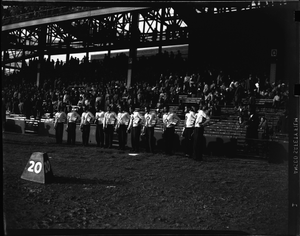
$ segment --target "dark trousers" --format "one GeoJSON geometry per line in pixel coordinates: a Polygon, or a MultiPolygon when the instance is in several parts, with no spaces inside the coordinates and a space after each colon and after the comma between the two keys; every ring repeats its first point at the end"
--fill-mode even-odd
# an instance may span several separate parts
{"type": "Polygon", "coordinates": [[[126,141],[127,131],[126,133],[127,126],[125,125],[120,125],[119,129],[118,130],[119,148],[120,147],[121,149],[125,149],[126,141]]]}
{"type": "Polygon", "coordinates": [[[145,130],[146,146],[146,151],[149,152],[153,153],[154,151],[154,127],[146,127],[145,130]]]}
{"type": "Polygon", "coordinates": [[[107,148],[111,148],[113,143],[114,126],[115,125],[112,125],[108,124],[106,129],[105,130],[105,147],[107,148]]]}
{"type": "Polygon", "coordinates": [[[90,125],[83,125],[82,138],[83,144],[84,146],[88,146],[89,142],[90,129],[90,125]]]}
{"type": "Polygon", "coordinates": [[[104,145],[104,131],[103,124],[97,124],[96,129],[96,141],[98,146],[103,147],[104,145]]]}
{"type": "Polygon", "coordinates": [[[166,130],[164,132],[164,138],[165,150],[166,154],[172,154],[173,152],[173,148],[172,148],[174,141],[175,128],[173,127],[168,127],[170,128],[166,128],[166,130]]]}
{"type": "Polygon", "coordinates": [[[62,123],[57,123],[56,130],[56,142],[57,144],[61,144],[62,142],[63,137],[63,133],[64,123],[60,122],[62,123]]]}
{"type": "Polygon", "coordinates": [[[73,144],[74,146],[76,139],[76,123],[68,123],[68,128],[67,143],[69,144],[73,144]]]}
{"type": "Polygon", "coordinates": [[[185,143],[184,147],[184,151],[186,155],[192,156],[193,150],[193,144],[192,135],[194,131],[194,127],[186,127],[184,131],[184,135],[183,133],[184,139],[184,143],[185,143]]]}
{"type": "Polygon", "coordinates": [[[197,127],[194,129],[193,142],[193,158],[196,160],[202,160],[202,156],[204,147],[204,127],[197,127]]]}
{"type": "Polygon", "coordinates": [[[139,126],[135,127],[133,127],[132,130],[131,135],[131,139],[132,147],[133,151],[137,151],[138,153],[139,149],[139,143],[140,141],[141,127],[139,126]]]}

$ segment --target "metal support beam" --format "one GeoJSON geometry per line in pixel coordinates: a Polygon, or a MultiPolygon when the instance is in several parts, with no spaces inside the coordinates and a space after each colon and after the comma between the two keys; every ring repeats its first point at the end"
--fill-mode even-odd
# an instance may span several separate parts
{"type": "Polygon", "coordinates": [[[36,84],[38,88],[40,85],[41,80],[42,62],[44,58],[44,49],[46,44],[46,40],[47,26],[45,25],[43,26],[41,26],[40,32],[38,36],[39,37],[38,40],[39,47],[38,48],[39,59],[37,67],[37,79],[36,84]]]}
{"type": "Polygon", "coordinates": [[[132,15],[132,20],[130,28],[131,40],[131,45],[129,53],[128,65],[127,82],[127,87],[129,88],[131,85],[133,74],[134,67],[136,59],[138,43],[139,41],[139,30],[138,25],[139,13],[134,12],[132,15]]]}

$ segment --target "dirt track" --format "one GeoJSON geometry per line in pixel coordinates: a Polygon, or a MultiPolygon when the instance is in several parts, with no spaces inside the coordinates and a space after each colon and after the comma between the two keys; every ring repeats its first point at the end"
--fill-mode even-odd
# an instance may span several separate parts
{"type": "Polygon", "coordinates": [[[288,218],[288,175],[287,162],[280,164],[270,164],[262,160],[231,159],[220,157],[210,157],[206,162],[196,162],[181,155],[166,156],[161,154],[141,154],[137,156],[129,156],[127,152],[112,150],[100,149],[94,146],[88,147],[77,146],[73,147],[65,144],[58,146],[53,138],[30,135],[23,135],[11,133],[3,133],[4,209],[7,229],[166,229],[225,230],[235,230],[253,234],[287,234],[288,218]],[[45,185],[24,180],[20,178],[28,160],[33,152],[47,152],[50,157],[50,161],[55,178],[53,183],[45,185]]]}

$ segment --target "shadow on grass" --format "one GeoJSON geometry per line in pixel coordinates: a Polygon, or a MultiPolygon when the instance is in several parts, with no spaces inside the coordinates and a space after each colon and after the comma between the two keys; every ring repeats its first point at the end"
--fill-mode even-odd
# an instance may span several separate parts
{"type": "Polygon", "coordinates": [[[115,180],[107,180],[95,178],[91,179],[82,178],[70,177],[58,176],[54,176],[51,182],[51,183],[56,184],[54,183],[61,184],[77,184],[81,185],[85,184],[92,185],[101,185],[118,186],[116,185],[122,186],[128,184],[128,182],[127,181],[115,180]]]}

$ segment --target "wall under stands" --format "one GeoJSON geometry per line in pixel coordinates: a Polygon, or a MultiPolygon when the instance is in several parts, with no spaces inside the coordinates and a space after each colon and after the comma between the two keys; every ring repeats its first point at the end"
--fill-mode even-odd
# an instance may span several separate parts
{"type": "MultiPolygon", "coordinates": [[[[25,119],[25,117],[7,117],[5,125],[5,131],[10,132],[14,132],[22,134],[31,133],[35,135],[53,137],[53,142],[55,142],[55,131],[53,123],[53,119],[44,119],[38,120],[30,119],[25,119]]],[[[237,139],[221,136],[204,135],[204,141],[206,148],[205,153],[220,156],[235,157],[237,154],[237,139]]],[[[276,160],[281,159],[287,159],[288,149],[288,142],[284,141],[270,141],[269,143],[270,151],[269,155],[276,160]],[[277,154],[277,157],[273,156],[277,154]]],[[[181,136],[181,134],[177,133],[174,138],[174,143],[175,151],[183,151],[184,144],[184,140],[181,136]]],[[[163,150],[164,144],[163,146],[162,131],[156,128],[154,135],[157,148],[163,150]]],[[[96,142],[95,135],[96,127],[95,125],[91,125],[90,134],[90,144],[95,146],[96,142]]],[[[77,124],[76,131],[76,141],[78,144],[82,144],[82,134],[79,128],[79,124],[77,124]]],[[[131,137],[128,133],[127,146],[131,148],[131,137]]],[[[114,146],[118,147],[117,134],[115,134],[114,142],[114,146]]],[[[67,138],[67,132],[65,131],[63,135],[63,141],[66,142],[67,138]]],[[[145,146],[145,140],[142,139],[141,143],[141,147],[145,146]]]]}

